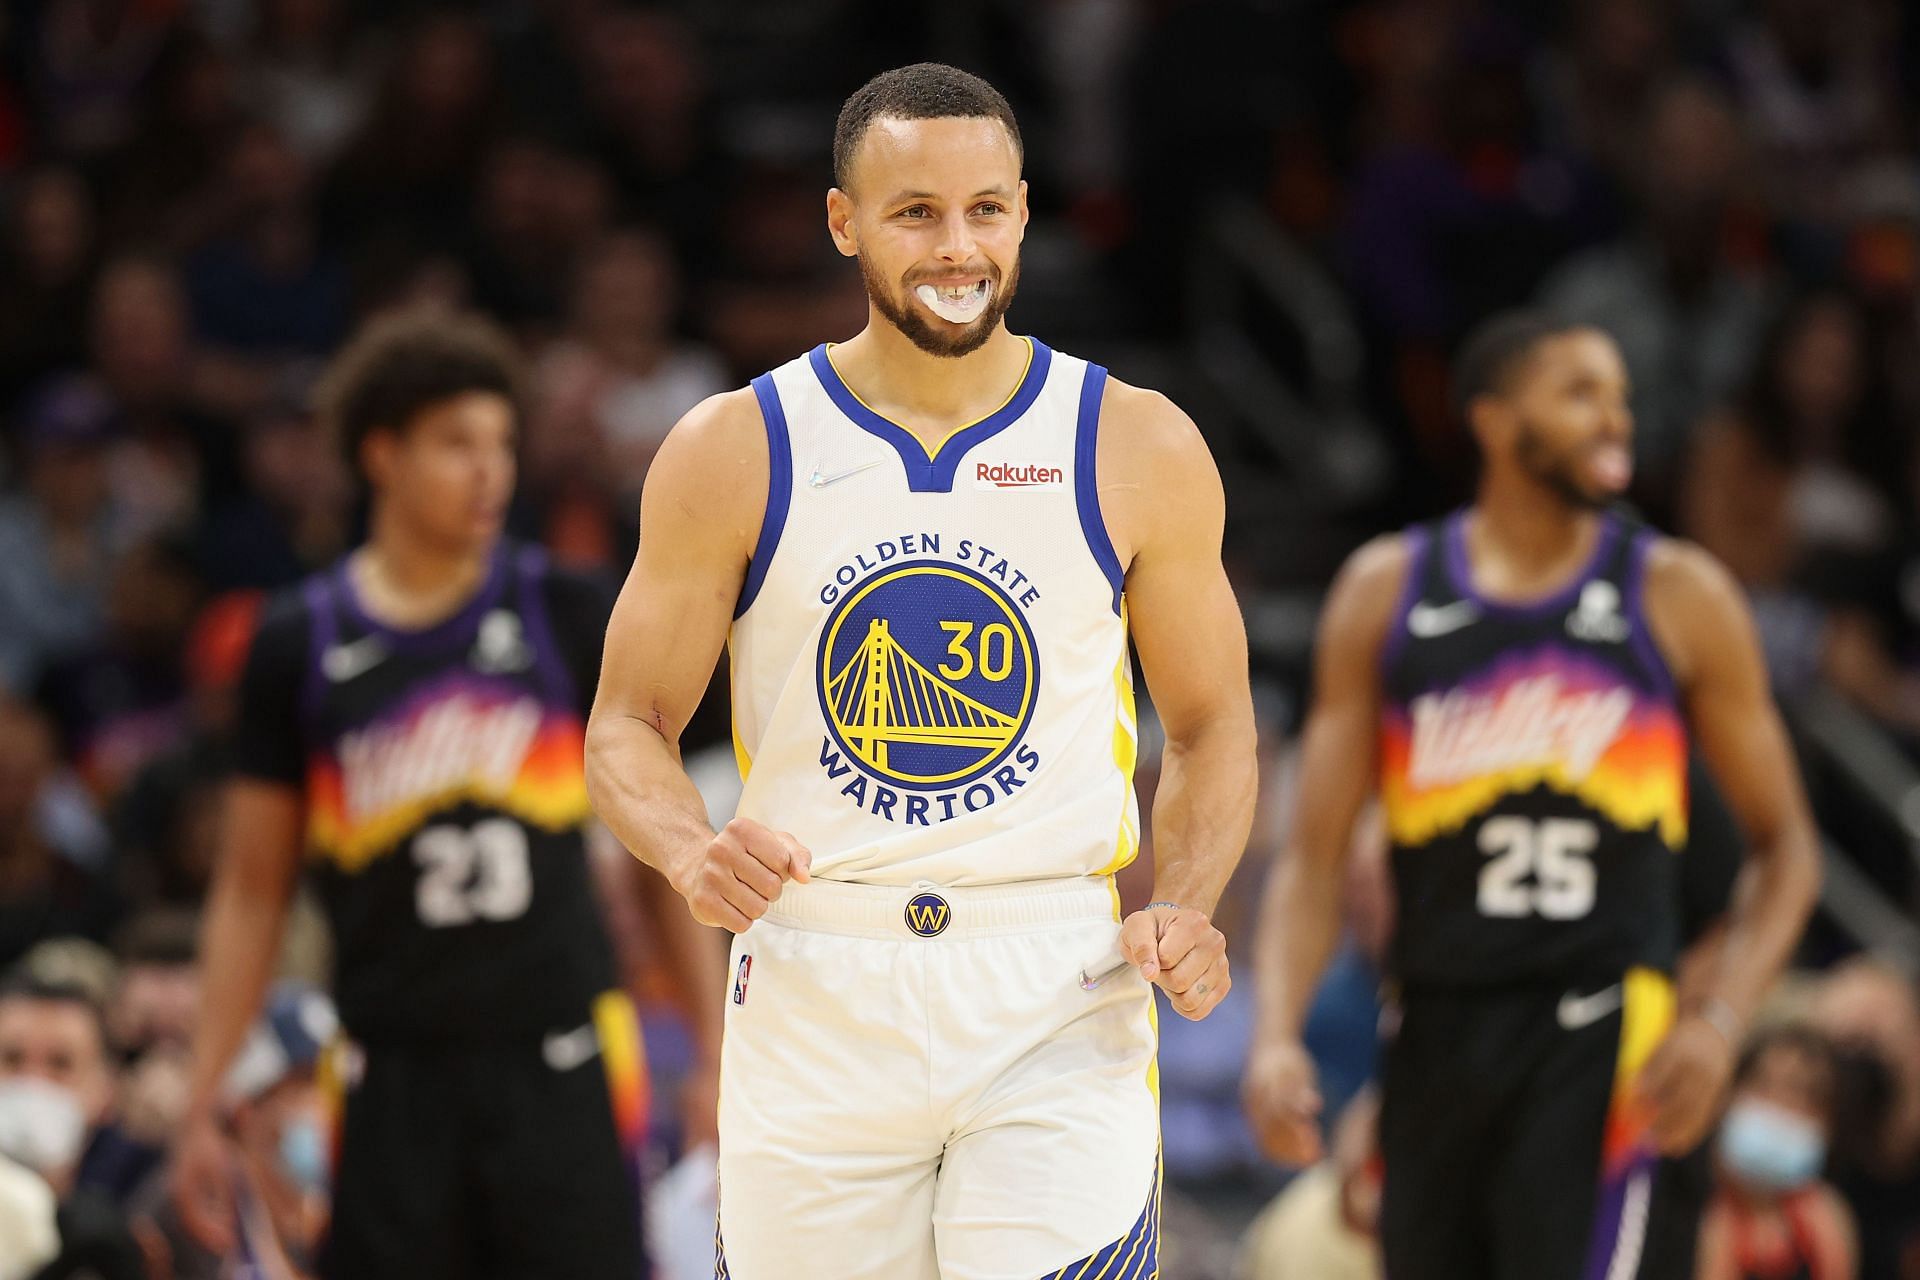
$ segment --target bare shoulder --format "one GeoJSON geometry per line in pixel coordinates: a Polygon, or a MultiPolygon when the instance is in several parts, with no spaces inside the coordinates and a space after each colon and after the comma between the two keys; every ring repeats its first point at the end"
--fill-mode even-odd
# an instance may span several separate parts
{"type": "Polygon", "coordinates": [[[1744,591],[1725,565],[1699,545],[1682,539],[1660,536],[1648,548],[1644,584],[1646,617],[1657,645],[1680,686],[1691,686],[1702,659],[1709,654],[1722,654],[1721,667],[1726,656],[1745,656],[1757,661],[1758,650],[1744,591]]]}
{"type": "Polygon", "coordinates": [[[1391,615],[1404,590],[1412,566],[1413,542],[1406,534],[1397,532],[1376,536],[1350,554],[1341,567],[1331,587],[1323,615],[1322,638],[1377,643],[1391,621],[1391,615]]]}
{"type": "Polygon", "coordinates": [[[1714,556],[1696,543],[1683,539],[1660,536],[1649,545],[1646,563],[1646,589],[1662,603],[1686,606],[1739,604],[1743,598],[1742,590],[1730,571],[1714,556]]]}
{"type": "Polygon", "coordinates": [[[685,414],[667,435],[649,468],[642,504],[642,529],[644,533],[695,522],[750,551],[764,513],[770,474],[768,435],[758,400],[750,388],[742,388],[708,397],[685,414]]]}
{"type": "Polygon", "coordinates": [[[1212,543],[1215,555],[1224,524],[1225,498],[1218,471],[1198,426],[1164,394],[1109,378],[1101,405],[1095,467],[1102,514],[1122,565],[1130,567],[1139,553],[1151,547],[1169,545],[1198,547],[1212,543]]]}
{"type": "Polygon", "coordinates": [[[1202,434],[1192,418],[1161,392],[1136,386],[1109,377],[1102,403],[1099,438],[1099,460],[1104,474],[1110,462],[1115,473],[1160,476],[1163,468],[1172,467],[1176,472],[1197,471],[1214,472],[1212,458],[1202,434]]]}

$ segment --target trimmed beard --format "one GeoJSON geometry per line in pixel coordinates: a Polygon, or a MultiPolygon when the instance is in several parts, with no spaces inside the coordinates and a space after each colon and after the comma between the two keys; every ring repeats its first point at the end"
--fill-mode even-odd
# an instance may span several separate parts
{"type": "Polygon", "coordinates": [[[949,327],[940,329],[913,307],[911,298],[905,303],[899,302],[863,255],[856,255],[864,285],[871,302],[885,319],[925,353],[938,357],[956,359],[971,354],[985,344],[999,325],[1015,296],[1019,275],[1018,260],[1003,280],[997,267],[989,264],[988,278],[991,295],[981,315],[968,325],[955,331],[949,327]]]}
{"type": "Polygon", "coordinates": [[[1548,453],[1540,435],[1530,424],[1523,423],[1516,445],[1516,459],[1521,469],[1531,478],[1546,487],[1571,506],[1585,511],[1600,511],[1609,507],[1614,500],[1614,494],[1594,494],[1583,487],[1576,477],[1574,464],[1565,456],[1556,457],[1548,453]]]}

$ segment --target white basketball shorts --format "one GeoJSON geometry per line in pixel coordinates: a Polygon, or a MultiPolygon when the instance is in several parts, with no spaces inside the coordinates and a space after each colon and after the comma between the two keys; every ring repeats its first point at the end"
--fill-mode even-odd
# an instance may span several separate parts
{"type": "Polygon", "coordinates": [[[1158,1274],[1159,1145],[1155,1015],[1150,985],[1130,966],[1088,991],[1080,977],[1118,959],[1114,894],[1105,878],[964,889],[789,883],[769,914],[735,939],[721,1070],[717,1276],[745,1280],[1145,1280],[1158,1274]]]}

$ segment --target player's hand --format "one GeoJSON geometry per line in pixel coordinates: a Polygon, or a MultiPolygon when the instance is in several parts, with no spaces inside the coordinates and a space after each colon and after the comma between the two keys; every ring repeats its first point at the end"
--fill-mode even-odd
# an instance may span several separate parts
{"type": "Polygon", "coordinates": [[[210,1115],[189,1116],[182,1126],[175,1142],[169,1178],[171,1196],[185,1228],[209,1252],[225,1256],[234,1248],[233,1157],[227,1139],[210,1115]]]}
{"type": "Polygon", "coordinates": [[[1212,926],[1207,914],[1196,909],[1156,906],[1133,913],[1123,923],[1119,940],[1120,952],[1147,979],[1167,993],[1175,1010],[1190,1020],[1201,1020],[1224,999],[1232,987],[1224,935],[1212,926]]]}
{"type": "Polygon", "coordinates": [[[1680,1157],[1694,1149],[1706,1135],[1717,1115],[1735,1063],[1734,1049],[1714,1025],[1698,1015],[1682,1015],[1643,1067],[1638,1084],[1639,1096],[1652,1112],[1650,1137],[1661,1154],[1680,1157]]]}
{"type": "Polygon", "coordinates": [[[1320,1123],[1323,1100],[1317,1086],[1317,1071],[1311,1056],[1297,1039],[1258,1039],[1252,1048],[1242,1081],[1242,1101],[1260,1147],[1268,1157],[1286,1166],[1307,1166],[1320,1160],[1324,1154],[1320,1123]]]}
{"type": "Polygon", "coordinates": [[[810,880],[811,853],[788,833],[775,831],[748,819],[736,818],[729,822],[674,879],[674,887],[685,897],[696,921],[740,933],[766,913],[788,880],[806,883],[810,880]]]}

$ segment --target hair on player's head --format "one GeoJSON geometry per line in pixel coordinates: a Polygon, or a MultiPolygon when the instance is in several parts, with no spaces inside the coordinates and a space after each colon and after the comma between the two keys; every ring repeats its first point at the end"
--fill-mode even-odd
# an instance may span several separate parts
{"type": "Polygon", "coordinates": [[[1472,403],[1481,396],[1501,394],[1511,386],[1515,376],[1544,341],[1590,326],[1533,310],[1513,310],[1496,314],[1473,329],[1462,343],[1455,359],[1452,382],[1452,407],[1458,419],[1466,422],[1472,403]]]}
{"type": "Polygon", "coordinates": [[[984,79],[944,63],[922,62],[880,73],[848,97],[841,109],[836,124],[832,152],[834,184],[843,190],[848,188],[853,156],[872,122],[884,118],[907,120],[955,118],[997,119],[1006,127],[1017,157],[1025,154],[1020,132],[1012,109],[1003,95],[984,79]]]}
{"type": "Polygon", "coordinates": [[[422,309],[397,313],[366,324],[337,356],[318,386],[316,407],[322,423],[336,440],[353,475],[363,480],[359,454],[366,439],[375,430],[404,431],[421,411],[471,391],[496,393],[519,407],[521,396],[520,364],[512,341],[496,324],[476,315],[422,309]]]}

